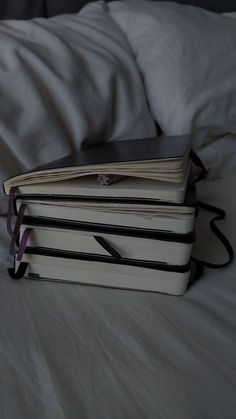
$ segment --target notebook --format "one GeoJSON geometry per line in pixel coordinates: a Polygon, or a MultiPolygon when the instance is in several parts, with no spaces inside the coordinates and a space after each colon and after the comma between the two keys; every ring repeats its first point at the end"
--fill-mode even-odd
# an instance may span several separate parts
{"type": "MultiPolygon", "coordinates": [[[[82,216],[80,207],[75,208],[75,219],[69,217],[60,219],[55,202],[51,209],[49,202],[45,205],[47,212],[43,214],[41,208],[42,204],[36,205],[36,212],[32,214],[32,209],[34,202],[23,201],[26,206],[21,224],[19,241],[20,243],[26,229],[32,229],[27,242],[27,247],[44,247],[52,249],[92,254],[105,255],[109,254],[106,248],[101,246],[97,239],[101,236],[120,256],[125,258],[164,262],[168,264],[185,265],[189,261],[194,239],[194,232],[193,228],[197,201],[195,186],[188,186],[184,203],[180,205],[167,204],[147,205],[147,212],[144,203],[134,218],[134,206],[130,205],[127,214],[125,204],[121,213],[117,212],[117,207],[113,205],[113,211],[104,210],[84,211],[84,216],[82,216]],[[180,225],[184,226],[181,230],[180,225]]],[[[21,204],[20,198],[15,207],[19,209],[21,204]]]]}
{"type": "Polygon", "coordinates": [[[111,224],[117,226],[125,226],[172,232],[185,234],[193,230],[195,210],[194,206],[187,207],[183,206],[179,207],[175,206],[161,205],[157,206],[132,204],[111,204],[95,205],[90,202],[82,202],[46,201],[42,202],[18,198],[16,204],[16,213],[17,215],[22,204],[26,205],[24,212],[26,216],[37,218],[52,218],[55,220],[70,220],[90,223],[111,224]]]}
{"type": "Polygon", "coordinates": [[[71,155],[24,174],[19,175],[5,181],[4,186],[5,192],[9,195],[10,188],[18,187],[18,194],[30,195],[35,194],[43,195],[72,196],[78,195],[83,196],[123,198],[159,200],[170,202],[183,202],[190,169],[189,161],[190,141],[190,136],[164,137],[157,138],[132,140],[111,142],[80,151],[71,155]],[[97,183],[97,175],[105,173],[122,176],[121,180],[114,184],[105,187],[97,183]]]}
{"type": "Polygon", "coordinates": [[[144,261],[123,260],[122,264],[117,260],[110,256],[93,256],[81,255],[75,252],[61,252],[43,248],[31,248],[26,251],[21,262],[16,261],[14,270],[15,276],[11,269],[9,273],[16,279],[24,276],[26,279],[68,283],[100,286],[125,289],[158,292],[174,295],[182,295],[186,290],[189,281],[195,273],[190,263],[184,266],[167,265],[163,263],[151,263],[144,261]]]}
{"type": "Polygon", "coordinates": [[[93,223],[89,223],[81,225],[71,223],[65,227],[61,222],[52,228],[49,223],[42,226],[37,225],[37,221],[31,220],[30,224],[25,221],[20,230],[20,243],[27,228],[32,230],[27,243],[28,247],[40,248],[44,247],[57,250],[100,255],[110,255],[106,247],[100,245],[98,238],[103,238],[122,258],[150,261],[157,261],[175,265],[185,265],[189,261],[194,241],[194,235],[193,231],[186,234],[179,234],[167,232],[158,232],[140,228],[126,228],[122,227],[116,228],[112,225],[93,223]]]}

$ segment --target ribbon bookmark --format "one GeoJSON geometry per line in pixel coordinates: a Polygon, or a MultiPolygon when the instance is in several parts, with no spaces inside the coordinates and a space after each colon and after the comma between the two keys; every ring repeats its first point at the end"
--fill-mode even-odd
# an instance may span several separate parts
{"type": "Polygon", "coordinates": [[[94,238],[98,244],[100,244],[103,248],[105,250],[113,257],[116,259],[121,259],[121,255],[106,241],[103,237],[99,236],[94,236],[94,238]]]}
{"type": "Polygon", "coordinates": [[[19,234],[23,219],[26,207],[26,204],[22,204],[20,207],[17,217],[15,225],[14,230],[11,235],[12,238],[9,251],[11,255],[14,255],[15,253],[16,242],[19,234]]]}
{"type": "Polygon", "coordinates": [[[13,233],[13,230],[11,220],[12,222],[13,206],[15,197],[17,189],[17,187],[14,187],[10,189],[8,203],[7,221],[7,230],[10,236],[12,237],[13,233]]]}
{"type": "Polygon", "coordinates": [[[33,229],[27,228],[26,228],[23,234],[20,242],[19,247],[17,254],[16,260],[19,262],[22,260],[27,244],[30,234],[32,230],[33,229]]]}

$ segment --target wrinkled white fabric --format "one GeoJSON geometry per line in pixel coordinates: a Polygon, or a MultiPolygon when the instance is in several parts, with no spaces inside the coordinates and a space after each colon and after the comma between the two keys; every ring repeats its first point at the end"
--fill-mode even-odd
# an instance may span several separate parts
{"type": "Polygon", "coordinates": [[[155,136],[156,132],[154,123],[150,116],[142,82],[132,56],[132,52],[122,32],[107,12],[106,5],[98,2],[81,11],[80,14],[59,16],[51,19],[37,19],[30,21],[0,21],[0,151],[0,183],[11,176],[68,154],[81,147],[81,143],[90,144],[111,140],[155,136]]]}
{"type": "Polygon", "coordinates": [[[221,158],[231,158],[230,154],[235,151],[235,146],[221,147],[218,143],[218,138],[226,133],[236,134],[236,20],[232,18],[221,15],[198,8],[169,2],[136,0],[110,2],[109,9],[111,14],[126,36],[134,52],[138,66],[142,74],[152,115],[166,134],[172,135],[193,133],[193,146],[197,149],[201,148],[201,154],[208,168],[212,168],[211,176],[215,175],[220,168],[213,159],[208,160],[209,145],[212,144],[215,149],[221,149],[222,154],[221,158]]]}

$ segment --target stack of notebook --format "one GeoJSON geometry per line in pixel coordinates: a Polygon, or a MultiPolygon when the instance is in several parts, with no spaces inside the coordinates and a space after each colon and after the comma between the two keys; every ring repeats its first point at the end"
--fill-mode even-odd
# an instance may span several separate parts
{"type": "Polygon", "coordinates": [[[10,179],[4,182],[4,189],[9,198],[8,230],[11,236],[11,250],[15,255],[15,266],[10,271],[12,277],[70,282],[149,291],[155,291],[179,295],[185,292],[191,274],[190,260],[194,236],[194,221],[196,205],[195,187],[189,185],[190,169],[190,136],[168,137],[159,138],[111,142],[82,151],[27,173],[10,179]],[[104,175],[108,175],[109,182],[100,182],[104,175]],[[10,216],[14,208],[16,221],[10,216]]]}

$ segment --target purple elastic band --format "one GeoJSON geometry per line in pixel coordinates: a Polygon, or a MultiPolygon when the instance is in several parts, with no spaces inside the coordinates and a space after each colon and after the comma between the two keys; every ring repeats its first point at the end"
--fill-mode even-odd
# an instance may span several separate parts
{"type": "Polygon", "coordinates": [[[20,207],[17,217],[13,233],[12,234],[12,238],[10,246],[10,254],[13,255],[15,254],[15,247],[17,238],[19,234],[23,219],[26,207],[26,204],[22,204],[20,207]]]}
{"type": "Polygon", "coordinates": [[[19,247],[17,254],[16,260],[19,261],[21,261],[22,260],[29,237],[30,233],[31,233],[32,229],[28,228],[26,228],[23,234],[20,242],[19,247]]]}
{"type": "Polygon", "coordinates": [[[11,223],[13,210],[13,206],[15,195],[16,195],[17,187],[14,187],[10,189],[8,203],[7,221],[7,230],[10,236],[14,235],[13,234],[12,224],[11,223]]]}

